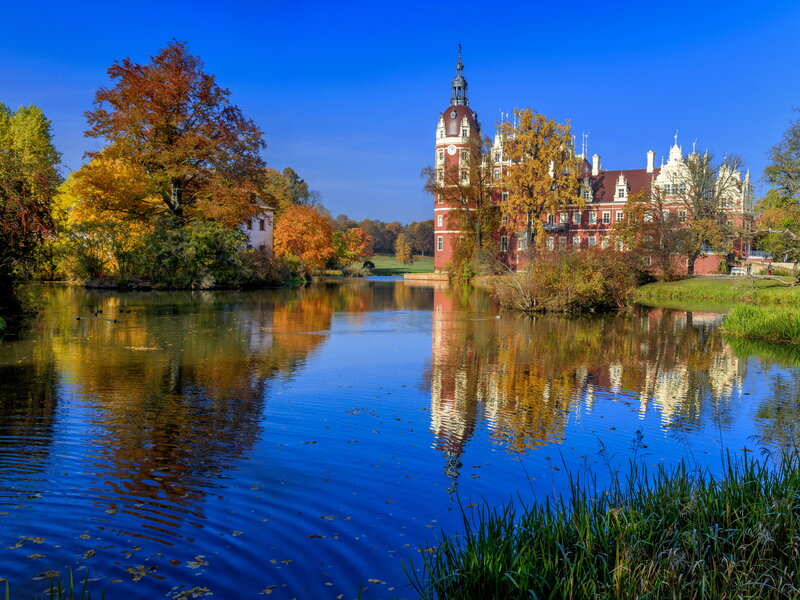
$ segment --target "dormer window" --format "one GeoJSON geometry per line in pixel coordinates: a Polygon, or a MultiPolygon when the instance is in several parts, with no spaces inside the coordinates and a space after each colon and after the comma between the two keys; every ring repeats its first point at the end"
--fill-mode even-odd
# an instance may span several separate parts
{"type": "Polygon", "coordinates": [[[619,187],[617,191],[617,197],[620,198],[624,198],[625,196],[625,188],[623,187],[619,187]]]}
{"type": "Polygon", "coordinates": [[[468,136],[468,129],[466,128],[462,128],[462,138],[467,138],[468,136]]]}

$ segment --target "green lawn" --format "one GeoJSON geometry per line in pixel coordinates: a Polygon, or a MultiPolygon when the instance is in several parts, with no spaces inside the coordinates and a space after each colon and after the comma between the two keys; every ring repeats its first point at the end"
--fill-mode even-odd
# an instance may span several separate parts
{"type": "Polygon", "coordinates": [[[397,261],[393,255],[379,255],[377,254],[370,258],[375,265],[374,275],[383,276],[391,276],[402,275],[406,273],[432,273],[434,270],[434,262],[433,257],[427,256],[414,256],[413,264],[403,264],[397,261]]]}
{"type": "MultiPolygon", "coordinates": [[[[697,277],[674,282],[658,282],[639,287],[635,293],[635,300],[647,304],[678,300],[683,301],[746,302],[760,304],[800,304],[800,286],[789,287],[774,279],[761,279],[745,277],[697,277]]],[[[788,283],[791,278],[782,278],[783,283],[788,283]]]]}

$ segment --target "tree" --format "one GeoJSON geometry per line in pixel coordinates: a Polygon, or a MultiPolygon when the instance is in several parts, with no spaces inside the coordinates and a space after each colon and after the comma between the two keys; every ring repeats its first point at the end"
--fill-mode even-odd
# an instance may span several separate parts
{"type": "MultiPolygon", "coordinates": [[[[493,191],[492,172],[488,164],[492,144],[489,139],[472,136],[469,140],[467,149],[463,151],[460,161],[451,163],[440,172],[430,165],[421,171],[425,181],[425,190],[454,210],[444,216],[449,220],[448,228],[464,231],[472,247],[471,252],[473,259],[483,251],[490,251],[490,247],[497,223],[492,198],[493,191]]],[[[433,234],[431,230],[431,246],[433,241],[433,234]]]]}
{"type": "Polygon", "coordinates": [[[372,241],[369,235],[360,227],[354,227],[344,231],[334,231],[332,239],[333,246],[335,250],[334,262],[335,262],[334,268],[346,266],[362,258],[366,258],[372,255],[372,241]]]}
{"type": "Polygon", "coordinates": [[[765,169],[765,180],[769,183],[776,194],[782,198],[796,202],[800,202],[800,119],[790,124],[781,141],[772,148],[769,153],[770,163],[765,169]]]}
{"type": "Polygon", "coordinates": [[[53,222],[51,212],[53,197],[60,182],[60,176],[57,169],[61,157],[52,144],[50,122],[37,106],[20,107],[15,113],[0,103],[0,301],[6,303],[12,299],[12,282],[33,260],[36,250],[53,231],[53,222]]]}
{"type": "Polygon", "coordinates": [[[507,197],[499,203],[503,216],[508,218],[508,228],[513,231],[530,226],[532,238],[543,240],[544,223],[543,218],[546,213],[554,213],[572,204],[583,206],[583,201],[578,194],[579,160],[574,153],[569,124],[560,124],[530,109],[514,109],[515,120],[503,122],[499,127],[505,158],[509,163],[500,177],[498,185],[507,192],[507,197]]]}
{"type": "Polygon", "coordinates": [[[406,241],[405,234],[400,234],[397,238],[395,244],[395,257],[397,261],[403,264],[413,264],[413,259],[412,250],[410,244],[406,241]]]}
{"type": "Polygon", "coordinates": [[[772,186],[759,202],[758,235],[757,241],[760,248],[771,252],[775,257],[794,262],[800,260],[800,119],[790,124],[781,141],[769,151],[770,163],[765,169],[764,179],[772,186]]]}
{"type": "Polygon", "coordinates": [[[344,214],[340,214],[335,217],[334,221],[333,226],[336,231],[341,231],[343,232],[355,227],[358,227],[358,223],[350,218],[344,214]]]}
{"type": "Polygon", "coordinates": [[[785,262],[795,262],[800,261],[800,204],[795,200],[783,195],[780,190],[771,189],[758,205],[758,212],[756,240],[759,248],[768,251],[776,258],[785,262]]]}
{"type": "Polygon", "coordinates": [[[292,256],[300,260],[307,271],[323,268],[328,260],[336,254],[333,245],[332,228],[329,220],[315,209],[307,206],[291,206],[276,220],[274,234],[274,251],[277,256],[292,256]]]}
{"type": "Polygon", "coordinates": [[[687,241],[687,231],[685,226],[677,212],[669,209],[664,201],[664,195],[658,190],[647,190],[630,194],[626,202],[623,219],[616,222],[613,229],[614,241],[628,250],[649,258],[651,266],[655,266],[660,277],[668,281],[674,279],[678,273],[675,255],[682,255],[687,241]]]}
{"type": "MultiPolygon", "coordinates": [[[[741,191],[741,181],[739,175],[742,165],[741,158],[733,155],[724,157],[719,163],[715,163],[712,154],[707,152],[703,155],[693,151],[683,162],[681,168],[672,170],[668,176],[672,192],[675,197],[673,202],[686,212],[685,229],[685,236],[682,254],[687,260],[687,270],[690,275],[694,274],[695,262],[705,251],[729,252],[731,245],[732,225],[728,224],[725,217],[724,208],[731,199],[741,191]]],[[[665,190],[660,190],[658,194],[664,194],[665,190]]]]}
{"type": "Polygon", "coordinates": [[[283,175],[288,189],[290,204],[300,206],[308,206],[319,209],[322,206],[320,193],[309,188],[308,183],[303,179],[290,167],[286,167],[283,171],[283,175]]]}
{"type": "Polygon", "coordinates": [[[434,223],[432,218],[428,220],[419,222],[413,222],[406,226],[405,231],[407,238],[412,246],[412,249],[421,255],[432,254],[434,249],[434,223]]]}
{"type": "MultiPolygon", "coordinates": [[[[129,58],[114,63],[107,71],[115,85],[96,91],[93,110],[86,113],[89,126],[86,136],[104,139],[108,145],[100,152],[87,153],[91,157],[128,163],[144,176],[144,189],[132,202],[139,205],[145,197],[158,199],[157,210],[185,220],[196,216],[218,220],[230,226],[238,225],[259,211],[253,199],[263,186],[265,165],[259,153],[265,146],[260,129],[229,101],[230,92],[218,86],[213,75],[205,73],[200,59],[189,54],[185,42],[173,41],[147,64],[136,64],[129,58]]],[[[115,190],[108,187],[104,192],[111,196],[115,190]]]]}

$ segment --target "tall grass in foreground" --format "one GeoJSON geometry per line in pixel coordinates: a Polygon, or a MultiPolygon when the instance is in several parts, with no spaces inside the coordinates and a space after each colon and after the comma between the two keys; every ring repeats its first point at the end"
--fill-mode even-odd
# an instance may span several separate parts
{"type": "Polygon", "coordinates": [[[673,468],[660,467],[651,471],[632,462],[627,477],[615,477],[609,488],[601,491],[573,480],[570,498],[534,504],[519,510],[509,504],[498,509],[483,507],[472,517],[465,516],[465,533],[443,537],[436,546],[422,553],[422,570],[408,569],[412,584],[422,598],[473,600],[532,598],[561,599],[602,598],[606,599],[795,598],[800,596],[800,463],[798,453],[778,459],[727,458],[723,476],[716,477],[682,463],[673,468]]]}
{"type": "MultiPolygon", "coordinates": [[[[87,573],[82,583],[77,586],[74,580],[72,571],[70,569],[66,587],[62,582],[59,576],[52,577],[49,581],[49,589],[36,598],[40,597],[47,600],[91,600],[92,596],[87,588],[89,580],[89,574],[87,573]]],[[[5,600],[11,600],[9,583],[6,579],[5,584],[5,600]]],[[[105,598],[104,591],[101,595],[101,599],[105,598]]]]}
{"type": "Polygon", "coordinates": [[[722,329],[728,334],[750,338],[778,342],[800,344],[800,310],[794,309],[788,309],[766,308],[748,305],[738,305],[726,317],[722,324],[722,329]]]}

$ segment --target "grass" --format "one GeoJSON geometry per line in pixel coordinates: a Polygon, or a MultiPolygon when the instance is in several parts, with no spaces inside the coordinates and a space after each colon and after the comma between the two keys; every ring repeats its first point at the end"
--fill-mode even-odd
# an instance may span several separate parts
{"type": "Polygon", "coordinates": [[[675,467],[650,470],[633,462],[626,476],[616,476],[607,491],[573,480],[571,496],[515,509],[510,503],[498,509],[483,507],[472,517],[465,517],[465,533],[441,537],[436,546],[422,551],[422,570],[407,569],[412,585],[423,599],[623,599],[797,598],[800,594],[800,461],[797,453],[779,458],[727,458],[723,476],[715,477],[682,462],[675,467]]]}
{"type": "Polygon", "coordinates": [[[392,255],[375,255],[368,259],[375,263],[375,269],[372,275],[383,276],[391,276],[402,275],[406,273],[432,273],[434,270],[434,257],[415,255],[413,264],[402,264],[392,255]]]}
{"type": "MultiPolygon", "coordinates": [[[[91,600],[92,596],[88,589],[89,576],[88,572],[79,587],[75,584],[72,571],[70,569],[68,580],[65,587],[60,578],[56,576],[49,579],[49,588],[47,592],[44,592],[42,597],[51,600],[91,600]]],[[[5,600],[11,600],[10,589],[7,579],[5,582],[5,600]]],[[[101,595],[101,599],[105,598],[104,591],[101,595]]]]}
{"type": "Polygon", "coordinates": [[[725,333],[747,338],[783,343],[800,344],[800,311],[793,309],[755,306],[749,305],[738,305],[731,310],[722,323],[722,328],[725,333]]]}
{"type": "Polygon", "coordinates": [[[648,304],[661,301],[677,300],[731,302],[746,302],[760,304],[800,304],[800,286],[790,287],[780,281],[775,279],[760,279],[745,277],[696,277],[672,282],[660,282],[648,284],[637,289],[634,295],[636,301],[648,304]]]}

